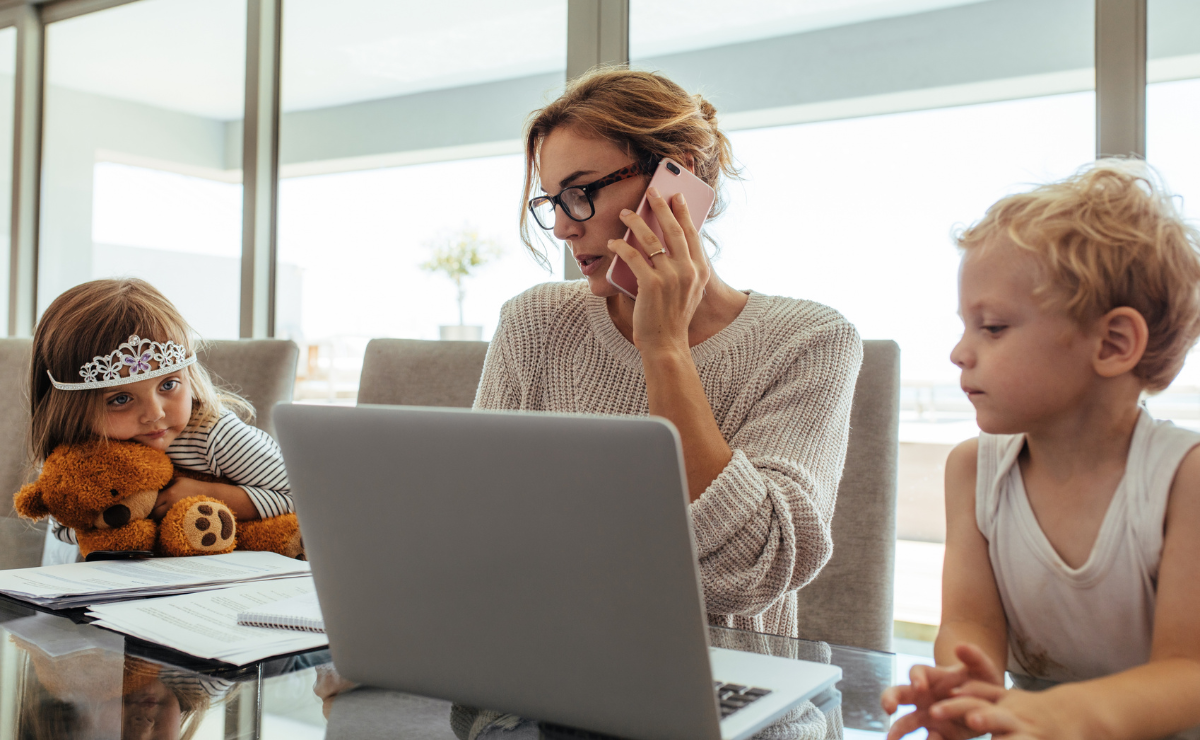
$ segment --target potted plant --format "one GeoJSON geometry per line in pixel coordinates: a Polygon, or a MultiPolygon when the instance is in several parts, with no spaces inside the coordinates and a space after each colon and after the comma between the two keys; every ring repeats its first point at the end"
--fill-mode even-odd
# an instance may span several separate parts
{"type": "Polygon", "coordinates": [[[443,325],[439,327],[441,340],[478,341],[482,339],[482,325],[465,325],[464,318],[465,280],[480,268],[502,254],[502,250],[492,240],[480,237],[477,229],[466,227],[459,231],[426,244],[432,249],[432,258],[419,266],[424,270],[445,275],[450,278],[456,286],[459,321],[457,325],[443,325]]]}

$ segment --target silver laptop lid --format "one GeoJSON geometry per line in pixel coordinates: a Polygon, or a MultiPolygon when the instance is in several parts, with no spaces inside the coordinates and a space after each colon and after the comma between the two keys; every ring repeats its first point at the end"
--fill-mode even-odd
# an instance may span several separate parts
{"type": "Polygon", "coordinates": [[[680,443],[674,428],[662,420],[394,407],[351,408],[280,405],[274,415],[336,666],[352,680],[617,735],[703,740],[720,736],[708,658],[705,618],[687,506],[680,443]]]}

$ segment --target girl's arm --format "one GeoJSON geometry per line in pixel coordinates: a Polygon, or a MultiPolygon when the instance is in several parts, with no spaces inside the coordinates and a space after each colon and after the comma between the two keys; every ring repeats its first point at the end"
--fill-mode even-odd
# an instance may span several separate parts
{"type": "Polygon", "coordinates": [[[234,484],[202,482],[187,478],[179,478],[169,487],[160,493],[152,516],[160,519],[175,502],[192,495],[207,495],[225,502],[240,521],[249,521],[273,517],[294,511],[289,484],[281,452],[277,444],[267,433],[246,424],[232,413],[226,413],[215,422],[209,430],[181,435],[169,452],[176,465],[227,479],[234,484]]]}
{"type": "Polygon", "coordinates": [[[1189,453],[1178,470],[1170,493],[1158,579],[1154,629],[1150,663],[1100,679],[1061,685],[1038,694],[1019,691],[1000,692],[986,686],[968,685],[963,698],[943,702],[945,713],[961,716],[976,730],[1007,738],[1037,738],[1150,740],[1200,726],[1200,590],[1196,584],[1200,583],[1200,446],[1189,453]]]}

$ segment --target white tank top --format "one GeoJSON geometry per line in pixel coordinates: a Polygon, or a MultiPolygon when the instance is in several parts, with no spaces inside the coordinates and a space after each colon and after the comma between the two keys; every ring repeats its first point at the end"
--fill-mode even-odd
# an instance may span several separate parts
{"type": "Polygon", "coordinates": [[[976,517],[979,530],[987,540],[991,564],[1009,627],[1008,671],[1051,682],[1086,680],[1119,672],[1149,662],[1158,571],[1164,539],[1164,523],[1170,488],[1177,469],[1190,448],[1200,443],[1200,434],[1154,419],[1143,409],[1133,434],[1124,475],[1115,492],[1090,555],[1079,569],[1069,567],[1052,547],[1039,525],[1027,498],[1017,460],[1024,443],[1024,435],[979,435],[976,517]]]}

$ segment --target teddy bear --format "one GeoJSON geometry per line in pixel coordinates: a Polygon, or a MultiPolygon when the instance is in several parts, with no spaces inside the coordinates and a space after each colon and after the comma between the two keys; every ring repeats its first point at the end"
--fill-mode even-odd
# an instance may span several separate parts
{"type": "Polygon", "coordinates": [[[52,514],[58,522],[73,529],[82,555],[99,550],[150,550],[162,555],[179,556],[228,553],[236,549],[276,552],[289,557],[303,558],[303,549],[296,514],[286,514],[258,521],[236,522],[233,512],[222,501],[206,496],[193,496],[177,501],[159,523],[149,518],[158,495],[178,474],[212,482],[218,478],[176,468],[165,453],[136,442],[96,440],[78,444],[61,444],[46,458],[39,478],[16,492],[13,506],[20,516],[38,521],[52,514]]]}

